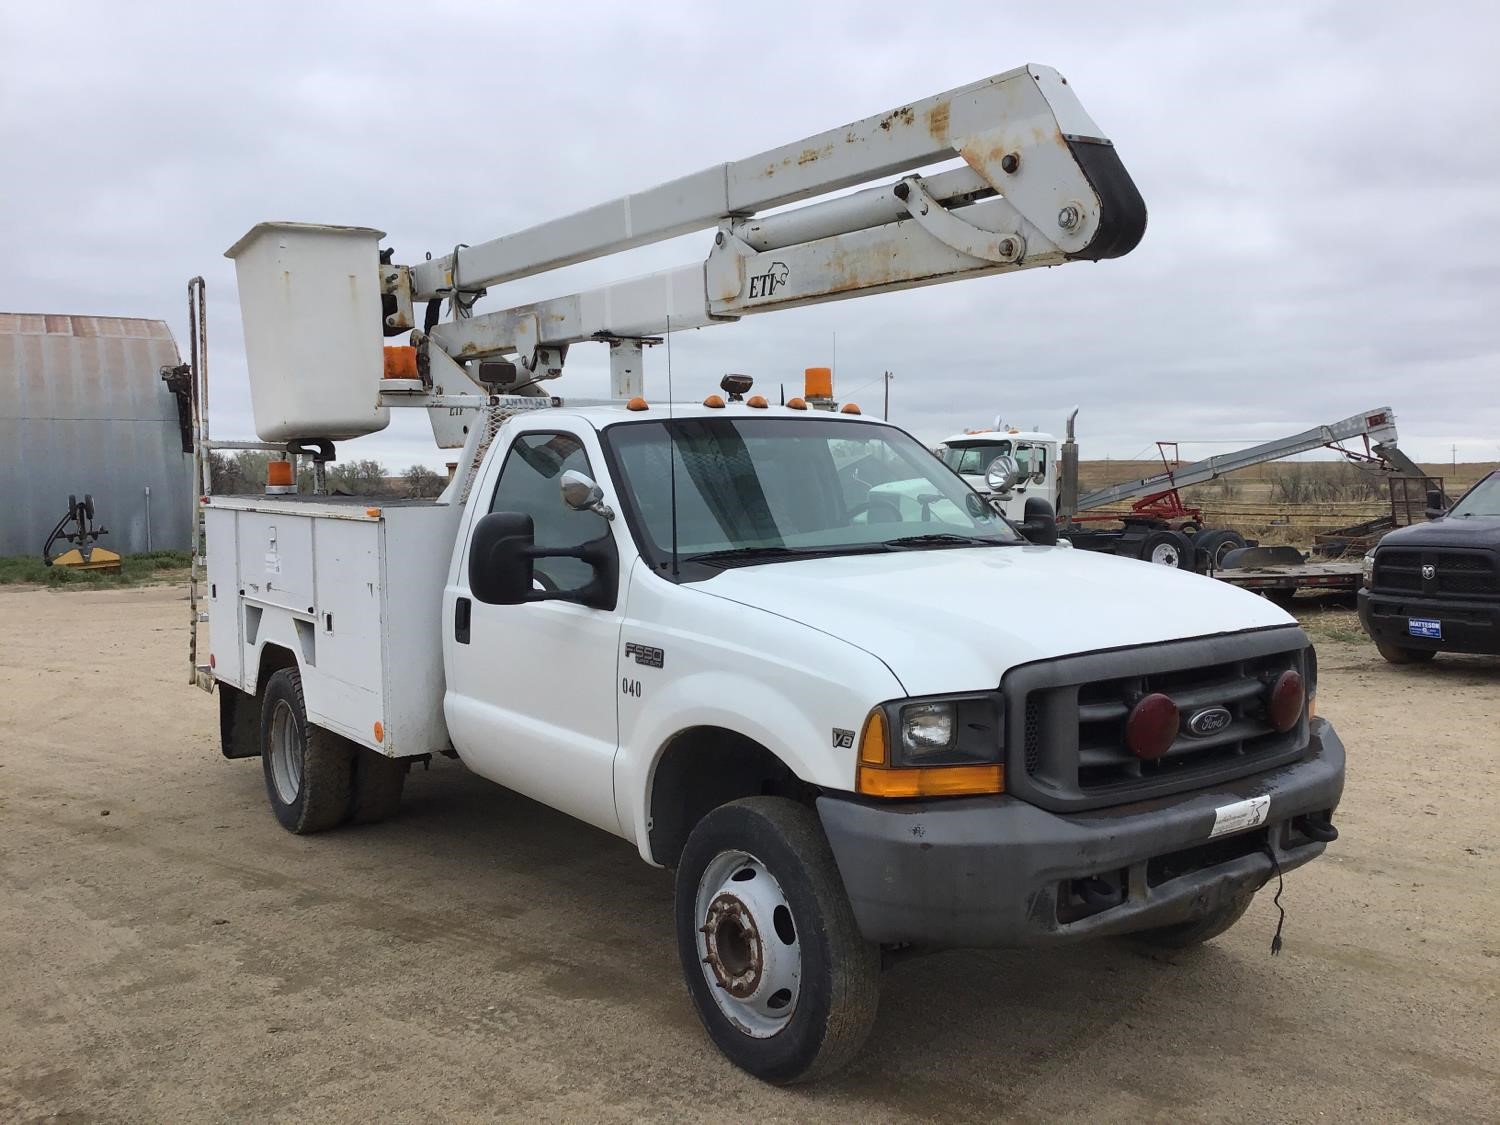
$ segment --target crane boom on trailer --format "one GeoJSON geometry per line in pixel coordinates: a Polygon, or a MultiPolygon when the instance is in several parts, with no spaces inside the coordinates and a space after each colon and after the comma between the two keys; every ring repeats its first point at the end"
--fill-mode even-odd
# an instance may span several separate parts
{"type": "MultiPolygon", "coordinates": [[[[1071,512],[1065,500],[1058,513],[1064,517],[1113,505],[1137,497],[1145,496],[1147,500],[1183,488],[1208,482],[1226,474],[1322,448],[1329,448],[1360,460],[1381,462],[1398,449],[1394,412],[1387,406],[1354,415],[1336,422],[1232,452],[1214,455],[1186,465],[1170,467],[1163,472],[1137,480],[1118,483],[1079,496],[1071,512]],[[1344,449],[1343,442],[1362,440],[1363,450],[1344,449]]],[[[1063,449],[1074,441],[1071,429],[1063,449]]]]}
{"type": "MultiPolygon", "coordinates": [[[[674,869],[676,941],[691,999],[714,1042],[737,1065],[770,1082],[797,1082],[851,1061],[873,1021],[883,947],[1019,946],[1134,932],[1167,947],[1204,941],[1236,922],[1268,875],[1312,861],[1330,840],[1343,779],[1343,744],[1310,707],[1318,667],[1305,633],[1278,608],[1212,581],[1060,548],[1052,508],[1016,527],[897,426],[831,405],[828,387],[774,406],[736,374],[700,404],[657,407],[642,394],[641,349],[659,334],[812,303],[1129,252],[1144,231],[1146,209],[1113,149],[1056,71],[1033,65],[414,266],[398,265],[372,229],[263,223],[234,246],[254,416],[260,441],[322,464],[338,442],[381,430],[393,405],[426,408],[439,444],[464,447],[452,483],[436,500],[328,496],[300,494],[291,464],[273,461],[266,495],[206,498],[208,661],[193,677],[218,692],[223,755],[261,759],[269,804],[282,827],[303,834],[394,815],[411,762],[442,753],[489,779],[633,843],[647,862],[674,869]],[[481,314],[474,307],[489,288],[711,226],[717,229],[705,260],[653,276],[481,314]],[[560,375],[570,346],[607,342],[615,402],[582,406],[543,394],[536,384],[560,375]],[[382,350],[381,336],[411,331],[410,344],[382,350]]],[[[194,404],[206,408],[200,321],[193,351],[194,404]]]]}

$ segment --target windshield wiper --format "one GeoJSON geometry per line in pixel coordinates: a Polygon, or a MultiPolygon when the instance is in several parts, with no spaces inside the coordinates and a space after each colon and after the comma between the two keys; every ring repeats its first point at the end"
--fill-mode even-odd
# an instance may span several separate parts
{"type": "Polygon", "coordinates": [[[936,532],[901,537],[886,541],[884,546],[888,548],[918,548],[930,546],[997,546],[1014,545],[1015,541],[999,540],[990,538],[945,532],[936,532]]]}

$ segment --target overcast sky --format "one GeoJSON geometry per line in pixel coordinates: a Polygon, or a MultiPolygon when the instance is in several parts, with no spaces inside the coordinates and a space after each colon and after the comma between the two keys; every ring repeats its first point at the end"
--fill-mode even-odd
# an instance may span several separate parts
{"type": "MultiPolygon", "coordinates": [[[[803,367],[836,359],[837,393],[879,410],[881,372],[893,370],[891,417],[928,441],[994,418],[1055,429],[1076,404],[1084,457],[1141,455],[1156,440],[1260,440],[1386,404],[1396,409],[1403,447],[1421,460],[1500,459],[1500,68],[1494,54],[1500,11],[1488,3],[1100,4],[1014,3],[570,4],[566,3],[356,4],[54,3],[0,6],[0,310],[165,318],[186,351],[184,280],[201,272],[209,283],[216,436],[251,436],[234,271],[222,252],[258,220],[283,219],[378,226],[403,261],[488,238],[1033,61],[1060,68],[1119,152],[1146,199],[1151,217],[1142,245],[1125,259],[964,282],[769,315],[676,337],[673,358],[677,398],[702,396],[729,370],[753,374],[762,388],[799,387],[803,367]]],[[[479,312],[702,258],[711,239],[705,234],[491,292],[479,312]]],[[[402,465],[441,461],[419,416],[342,450],[402,465]]],[[[556,394],[605,394],[608,360],[601,346],[575,346],[556,394]]],[[[661,350],[648,354],[647,391],[666,397],[661,350]]]]}

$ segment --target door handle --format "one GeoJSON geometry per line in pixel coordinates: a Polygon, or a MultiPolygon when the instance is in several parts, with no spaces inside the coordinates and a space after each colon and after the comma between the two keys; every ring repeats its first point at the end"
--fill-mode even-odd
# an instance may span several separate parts
{"type": "Polygon", "coordinates": [[[471,600],[467,597],[458,597],[455,603],[454,636],[457,643],[466,644],[470,643],[471,600]]]}

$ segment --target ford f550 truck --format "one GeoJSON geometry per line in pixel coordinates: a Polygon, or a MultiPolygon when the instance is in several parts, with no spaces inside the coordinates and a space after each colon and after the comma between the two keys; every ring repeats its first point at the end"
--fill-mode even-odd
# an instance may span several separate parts
{"type": "MultiPolygon", "coordinates": [[[[1306,634],[1271,603],[1196,575],[1061,547],[1045,501],[1014,523],[900,428],[857,413],[769,403],[739,374],[701,402],[671,404],[644,395],[639,360],[651,334],[859,292],[1124,254],[1141,237],[1145,211],[1117,157],[1056,72],[1030,66],[536,229],[411,267],[392,265],[370,229],[263,223],[235,246],[259,444],[282,451],[266,496],[205,499],[207,658],[193,678],[218,692],[224,755],[260,758],[275,818],[299,834],[394,813],[410,762],[449,753],[475,772],[631,842],[646,862],[675,870],[677,940],[689,993],[707,1031],[732,1062],[769,1081],[794,1082],[836,1069],[857,1052],[874,1018],[883,954],[907,948],[1040,945],[1131,933],[1173,947],[1207,940],[1236,922],[1270,872],[1292,870],[1324,851],[1344,781],[1344,749],[1313,709],[1318,665],[1306,634]],[[426,409],[439,445],[462,449],[449,489],[434,502],[331,496],[320,484],[335,443],[378,429],[402,405],[426,409]],[[471,313],[482,287],[706,224],[720,226],[708,262],[636,283],[483,315],[471,313]],[[615,400],[592,406],[543,395],[571,343],[607,342],[615,400]],[[957,153],[966,165],[755,219],[753,212],[957,153]],[[292,459],[312,461],[314,491],[297,493],[292,459]],[[412,341],[381,353],[381,326],[412,341]]],[[[205,429],[206,353],[194,335],[192,383],[199,456],[218,446],[205,429]]]]}

